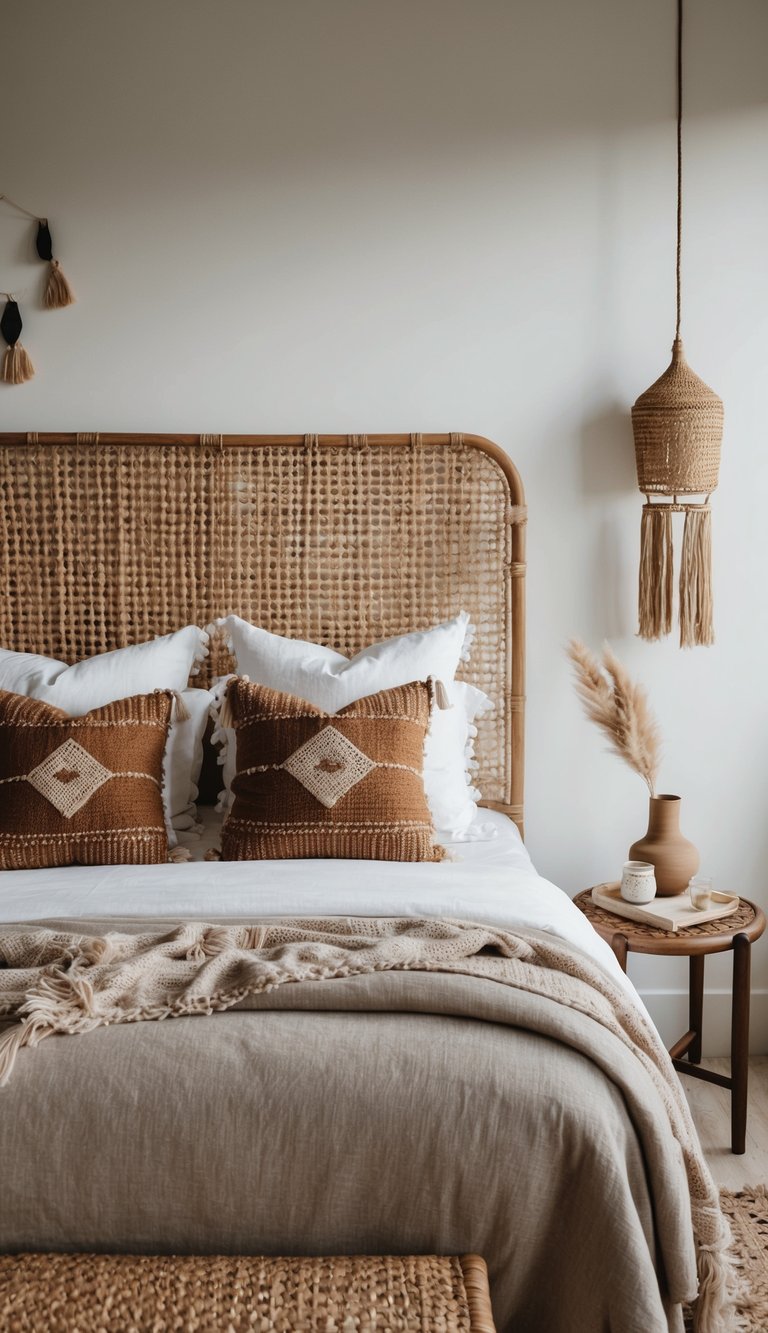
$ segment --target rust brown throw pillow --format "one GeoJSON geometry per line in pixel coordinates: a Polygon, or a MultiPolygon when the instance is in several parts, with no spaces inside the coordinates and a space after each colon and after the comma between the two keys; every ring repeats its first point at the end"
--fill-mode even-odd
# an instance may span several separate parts
{"type": "Polygon", "coordinates": [[[161,792],[163,757],[174,694],[161,690],[151,695],[130,697],[75,718],[44,702],[0,690],[0,869],[25,869],[70,865],[153,864],[167,860],[168,846],[161,792]]]}
{"type": "Polygon", "coordinates": [[[227,690],[226,705],[236,735],[237,753],[232,810],[223,827],[222,850],[224,860],[303,858],[352,858],[409,861],[442,860],[443,850],[436,846],[422,779],[424,740],[429,720],[431,687],[418,682],[368,696],[331,715],[298,698],[236,678],[227,690]]]}

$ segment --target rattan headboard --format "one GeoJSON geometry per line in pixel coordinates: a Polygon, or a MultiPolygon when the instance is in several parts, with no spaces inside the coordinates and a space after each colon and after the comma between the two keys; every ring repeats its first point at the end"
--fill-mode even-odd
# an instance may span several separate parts
{"type": "MultiPolygon", "coordinates": [[[[478,781],[489,804],[507,811],[522,827],[523,795],[525,509],[520,477],[501,448],[479,437],[458,435],[282,436],[0,434],[0,646],[42,653],[70,661],[232,612],[284,635],[320,641],[350,655],[370,641],[437,623],[465,607],[478,629],[470,663],[459,673],[492,696],[496,711],[480,721],[477,745],[478,781]]],[[[210,662],[215,672],[230,669],[223,645],[217,645],[210,662]]]]}

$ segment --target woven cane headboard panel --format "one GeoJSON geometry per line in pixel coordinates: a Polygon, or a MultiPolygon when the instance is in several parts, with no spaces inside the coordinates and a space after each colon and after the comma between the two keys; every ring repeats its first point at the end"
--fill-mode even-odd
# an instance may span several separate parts
{"type": "MultiPolygon", "coordinates": [[[[283,635],[323,642],[352,655],[368,642],[439,622],[465,607],[478,629],[470,662],[460,673],[491,695],[497,707],[480,723],[477,743],[478,781],[486,798],[522,823],[524,667],[524,501],[519,475],[498,446],[474,436],[264,437],[254,436],[0,435],[0,645],[71,661],[232,612],[283,635]]],[[[218,644],[210,662],[215,672],[230,669],[224,645],[218,644]]]]}

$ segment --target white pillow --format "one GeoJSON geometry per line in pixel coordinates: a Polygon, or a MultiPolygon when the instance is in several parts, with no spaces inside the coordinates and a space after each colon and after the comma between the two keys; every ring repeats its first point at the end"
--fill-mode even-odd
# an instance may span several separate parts
{"type": "Polygon", "coordinates": [[[201,688],[185,689],[180,696],[189,716],[185,722],[179,722],[172,716],[164,760],[164,789],[163,794],[167,822],[170,821],[169,845],[197,843],[202,831],[202,824],[198,822],[196,802],[198,795],[198,784],[203,762],[204,737],[210,714],[212,695],[210,690],[201,688]]]}
{"type": "Polygon", "coordinates": [[[0,689],[46,701],[72,716],[81,716],[90,710],[127,697],[150,693],[157,688],[179,691],[190,718],[180,722],[173,713],[165,750],[163,798],[170,845],[187,840],[196,830],[195,798],[203,754],[203,737],[212,700],[209,690],[186,689],[190,674],[195,674],[196,666],[207,654],[208,633],[192,625],[147,642],[89,658],[70,666],[65,663],[39,655],[0,649],[0,689]]]}
{"type": "Polygon", "coordinates": [[[482,795],[474,785],[473,776],[478,766],[474,757],[474,740],[477,735],[475,719],[493,708],[493,702],[484,692],[468,683],[453,681],[446,686],[451,707],[445,710],[433,708],[424,751],[424,786],[439,841],[461,839],[478,815],[477,801],[482,795]]]}
{"type": "Polygon", "coordinates": [[[430,629],[388,639],[365,648],[351,659],[322,645],[281,637],[231,615],[217,621],[235,658],[239,674],[248,676],[251,681],[298,697],[329,713],[334,713],[363,697],[432,676],[446,684],[453,680],[460,660],[468,660],[472,633],[467,613],[462,612],[451,620],[430,629]]]}
{"type": "MultiPolygon", "coordinates": [[[[466,750],[475,733],[473,718],[493,705],[482,692],[462,683],[450,688],[460,661],[467,661],[474,630],[465,611],[451,620],[424,631],[418,631],[371,645],[350,659],[324,646],[280,637],[231,615],[215,622],[224,632],[239,673],[258,683],[303,699],[331,714],[367,695],[431,677],[445,684],[452,707],[446,710],[433,709],[425,750],[424,784],[433,819],[443,840],[464,832],[475,817],[477,793],[471,785],[468,771],[473,755],[466,750]]],[[[224,789],[220,794],[220,809],[230,808],[231,785],[235,772],[235,733],[219,726],[212,737],[223,746],[218,760],[223,766],[224,789]]],[[[220,680],[213,692],[218,707],[222,701],[227,677],[220,680]]]]}

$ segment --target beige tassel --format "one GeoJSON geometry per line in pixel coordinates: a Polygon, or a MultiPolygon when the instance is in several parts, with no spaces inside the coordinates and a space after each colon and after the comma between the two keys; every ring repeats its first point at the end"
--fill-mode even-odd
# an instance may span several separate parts
{"type": "Polygon", "coordinates": [[[643,508],[641,534],[641,548],[639,582],[639,636],[652,641],[670,633],[672,621],[673,580],[672,517],[670,510],[665,507],[648,503],[643,508]]]}
{"type": "Polygon", "coordinates": [[[686,510],[681,561],[679,590],[680,600],[680,647],[709,646],[714,643],[712,577],[711,526],[711,510],[707,507],[686,510]]]}
{"type": "Polygon", "coordinates": [[[231,685],[235,682],[231,682],[227,687],[221,705],[219,713],[219,725],[222,730],[232,729],[234,725],[234,721],[233,712],[230,700],[230,695],[231,685]]]}
{"type": "Polygon", "coordinates": [[[169,851],[168,862],[175,864],[182,864],[192,861],[192,854],[189,848],[177,845],[169,851]]]}
{"type": "Polygon", "coordinates": [[[442,680],[430,677],[428,682],[431,687],[435,705],[439,710],[444,711],[450,710],[453,706],[451,702],[446,688],[442,680]]]}
{"type": "Polygon", "coordinates": [[[173,711],[173,719],[179,723],[184,722],[189,720],[190,714],[179,690],[172,691],[174,699],[173,711]]]}
{"type": "Polygon", "coordinates": [[[44,305],[46,309],[64,308],[75,303],[75,297],[69,284],[61,268],[58,260],[51,258],[48,279],[44,295],[44,305]]]}
{"type": "Polygon", "coordinates": [[[35,372],[30,357],[21,344],[17,343],[7,347],[4,355],[0,377],[6,384],[17,385],[29,381],[34,377],[35,372]]]}

